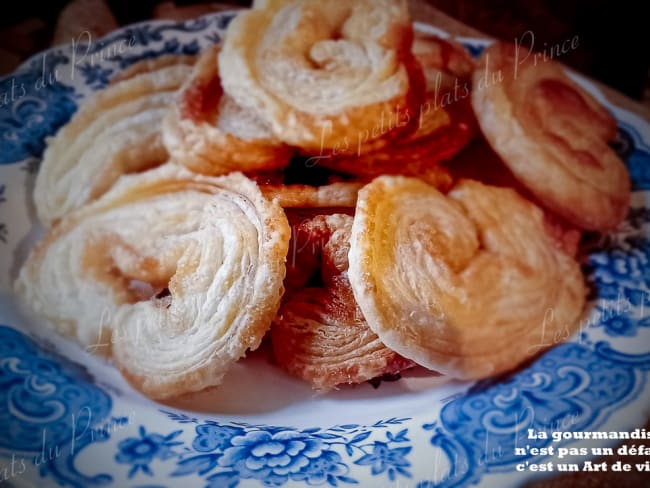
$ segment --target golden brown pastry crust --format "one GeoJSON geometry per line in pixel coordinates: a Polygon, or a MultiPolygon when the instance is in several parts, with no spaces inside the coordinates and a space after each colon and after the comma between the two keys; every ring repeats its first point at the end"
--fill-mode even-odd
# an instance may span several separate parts
{"type": "Polygon", "coordinates": [[[261,190],[267,198],[277,201],[279,205],[285,208],[311,208],[354,207],[356,203],[358,190],[363,186],[363,183],[355,182],[337,182],[317,187],[315,186],[296,184],[287,185],[277,184],[260,185],[261,190]]]}
{"type": "Polygon", "coordinates": [[[571,256],[577,256],[582,236],[581,230],[542,205],[521,182],[517,180],[501,159],[490,147],[485,140],[477,140],[464,150],[449,166],[455,182],[465,179],[475,180],[488,185],[511,188],[528,200],[544,209],[544,217],[545,227],[548,233],[554,240],[557,246],[571,256]]]}
{"type": "Polygon", "coordinates": [[[395,174],[409,176],[416,176],[444,191],[452,186],[452,179],[448,170],[438,164],[452,158],[471,141],[476,132],[476,123],[470,103],[470,91],[471,77],[475,64],[468,52],[459,44],[434,36],[419,34],[414,40],[412,51],[423,72],[426,82],[426,91],[423,101],[414,117],[415,130],[397,138],[388,145],[377,150],[349,155],[345,150],[342,154],[333,153],[313,159],[326,167],[368,180],[383,174],[395,174]]]}
{"type": "Polygon", "coordinates": [[[20,296],[57,331],[70,336],[94,351],[112,352],[116,364],[133,385],[151,398],[167,398],[217,385],[232,363],[259,345],[280,305],[290,230],[283,209],[263,197],[254,183],[237,173],[218,178],[202,177],[174,165],[166,165],[148,172],[121,178],[115,186],[99,200],[72,213],[55,226],[35,248],[22,268],[15,286],[20,296]]]}
{"type": "Polygon", "coordinates": [[[407,128],[403,121],[407,112],[414,114],[422,100],[422,75],[410,51],[413,34],[406,3],[398,0],[362,0],[351,2],[335,0],[266,0],[256,2],[253,9],[240,13],[229,26],[219,60],[224,89],[237,103],[254,111],[267,123],[278,138],[307,152],[329,150],[347,145],[364,150],[384,144],[395,134],[407,128]],[[389,117],[401,120],[397,131],[378,130],[379,121],[389,117]]]}
{"type": "Polygon", "coordinates": [[[232,171],[246,172],[282,168],[288,163],[292,150],[274,137],[262,121],[252,112],[243,108],[223,93],[217,61],[219,46],[212,46],[205,49],[199,57],[190,76],[184,84],[163,123],[163,141],[174,161],[198,173],[214,175],[226,174],[232,171]]]}
{"type": "Polygon", "coordinates": [[[552,60],[544,60],[539,54],[517,51],[515,47],[504,43],[496,43],[485,51],[473,78],[472,102],[482,131],[491,145],[521,182],[546,206],[569,222],[583,229],[603,231],[613,228],[623,220],[629,207],[630,189],[629,177],[623,163],[608,145],[616,133],[616,121],[601,104],[569,78],[560,64],[552,60]]]}
{"type": "Polygon", "coordinates": [[[307,288],[291,295],[281,308],[271,331],[274,360],[291,374],[308,382],[316,389],[325,391],[344,384],[358,384],[386,374],[396,374],[414,366],[413,362],[404,358],[387,348],[369,328],[355,301],[349,286],[340,285],[332,288],[307,288]]]}
{"type": "Polygon", "coordinates": [[[424,366],[451,376],[466,379],[482,378],[510,370],[541,350],[552,345],[556,337],[568,338],[576,329],[585,301],[585,287],[579,264],[558,247],[545,229],[543,211],[510,189],[492,187],[470,180],[462,181],[446,196],[417,179],[384,175],[360,190],[353,226],[349,259],[349,277],[355,297],[370,327],[388,347],[424,366]]]}
{"type": "MultiPolygon", "coordinates": [[[[307,243],[322,253],[320,257],[323,288],[305,288],[289,295],[284,301],[271,330],[274,360],[291,374],[307,381],[316,389],[327,390],[342,384],[357,384],[385,374],[395,374],[413,366],[413,362],[404,358],[387,348],[369,328],[355,300],[347,277],[349,241],[352,222],[352,216],[337,214],[325,216],[318,216],[302,225],[300,231],[308,236],[307,243]]],[[[318,260],[316,253],[311,254],[318,260]]]]}
{"type": "Polygon", "coordinates": [[[36,180],[34,199],[39,219],[43,224],[48,225],[75,209],[99,197],[110,188],[121,174],[146,170],[167,161],[168,155],[160,138],[160,127],[168,106],[177,90],[190,72],[191,68],[183,56],[168,57],[161,65],[147,61],[134,65],[130,75],[94,95],[85,101],[69,122],[59,130],[55,136],[47,140],[47,146],[36,180]]]}

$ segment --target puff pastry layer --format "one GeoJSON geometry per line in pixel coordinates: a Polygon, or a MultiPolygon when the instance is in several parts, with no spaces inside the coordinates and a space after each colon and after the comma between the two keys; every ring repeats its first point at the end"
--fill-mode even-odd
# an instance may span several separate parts
{"type": "Polygon", "coordinates": [[[426,367],[451,376],[466,379],[482,378],[512,369],[530,356],[575,332],[585,301],[585,287],[579,264],[557,246],[545,229],[543,211],[510,189],[492,187],[470,180],[461,181],[446,197],[431,186],[413,178],[384,175],[360,190],[352,231],[349,259],[349,277],[355,297],[370,327],[388,347],[426,367]]]}
{"type": "Polygon", "coordinates": [[[613,228],[624,219],[629,206],[630,184],[627,169],[608,144],[616,135],[616,121],[600,103],[569,78],[560,64],[552,60],[544,60],[539,53],[531,53],[507,44],[497,43],[485,51],[473,78],[472,102],[482,131],[493,149],[500,155],[516,177],[546,206],[573,224],[583,229],[602,231],[613,228]]]}
{"type": "Polygon", "coordinates": [[[386,374],[396,374],[414,366],[413,362],[388,349],[368,326],[355,301],[349,286],[340,285],[332,288],[306,288],[292,295],[283,305],[271,331],[275,360],[291,374],[308,382],[316,389],[328,390],[344,384],[358,384],[386,374]]]}
{"type": "MultiPolygon", "coordinates": [[[[424,99],[413,119],[415,130],[395,139],[391,144],[377,150],[361,154],[322,157],[320,162],[324,166],[368,180],[383,174],[395,174],[418,177],[439,188],[448,188],[453,184],[449,171],[438,164],[452,158],[471,141],[476,132],[476,124],[470,103],[470,90],[471,78],[475,64],[468,52],[461,45],[437,37],[417,34],[412,49],[415,59],[421,67],[426,81],[426,90],[424,99]]],[[[388,125],[397,123],[388,119],[382,123],[388,125]]]]}
{"type": "Polygon", "coordinates": [[[49,225],[72,210],[98,197],[108,190],[121,174],[140,171],[163,163],[169,158],[160,138],[161,122],[176,91],[191,71],[192,58],[184,56],[167,57],[164,63],[159,64],[148,61],[132,66],[130,74],[87,99],[71,119],[53,138],[49,139],[35,183],[34,199],[39,220],[45,225],[49,225]]]}
{"type": "Polygon", "coordinates": [[[316,389],[327,390],[342,384],[356,384],[387,374],[394,374],[412,367],[413,363],[386,347],[369,327],[355,300],[347,277],[349,241],[352,222],[352,216],[338,214],[318,217],[302,224],[300,232],[312,234],[308,244],[321,247],[321,272],[324,286],[320,288],[306,288],[293,293],[285,300],[271,329],[272,346],[275,360],[290,373],[309,382],[316,389]]]}
{"type": "Polygon", "coordinates": [[[265,124],[257,117],[255,113],[240,106],[234,100],[223,93],[217,61],[219,47],[212,46],[205,49],[198,59],[192,73],[184,84],[163,123],[163,141],[174,161],[185,166],[194,171],[205,174],[218,175],[236,171],[246,172],[282,168],[287,164],[292,153],[290,148],[276,139],[265,124]]]}
{"type": "Polygon", "coordinates": [[[318,151],[340,147],[345,144],[370,147],[388,137],[387,133],[375,130],[381,120],[416,109],[422,98],[421,73],[410,51],[413,35],[406,2],[395,0],[362,0],[351,2],[336,0],[261,0],[254,3],[253,9],[240,13],[230,24],[218,59],[224,89],[238,104],[254,111],[267,123],[278,138],[305,151],[318,151]]]}
{"type": "Polygon", "coordinates": [[[283,209],[263,197],[254,183],[238,173],[218,178],[200,177],[172,164],[148,172],[124,177],[102,198],[70,214],[51,230],[32,252],[20,273],[15,287],[33,310],[45,317],[54,328],[94,350],[112,351],[115,362],[133,384],[150,398],[164,398],[202,389],[219,383],[229,366],[249,350],[257,347],[276,313],[281,299],[290,231],[283,209]]]}
{"type": "Polygon", "coordinates": [[[336,182],[318,187],[314,186],[295,184],[289,185],[273,184],[261,185],[261,189],[267,198],[276,200],[283,208],[322,208],[345,207],[355,207],[358,191],[364,184],[357,182],[336,182]]]}

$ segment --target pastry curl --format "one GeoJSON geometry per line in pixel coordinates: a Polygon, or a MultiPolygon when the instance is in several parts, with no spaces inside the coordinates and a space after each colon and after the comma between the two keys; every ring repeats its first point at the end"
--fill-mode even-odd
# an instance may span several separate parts
{"type": "Polygon", "coordinates": [[[452,179],[448,170],[438,164],[452,158],[472,140],[477,129],[469,98],[471,77],[475,65],[469,53],[460,45],[437,37],[418,34],[414,41],[412,51],[424,74],[426,81],[426,95],[415,116],[416,130],[396,139],[389,145],[378,150],[360,154],[338,156],[334,154],[313,158],[326,167],[368,180],[383,174],[394,174],[418,177],[438,188],[447,189],[452,186],[452,179]]]}
{"type": "Polygon", "coordinates": [[[339,148],[344,144],[357,147],[376,147],[407,127],[402,127],[406,113],[415,113],[423,95],[422,74],[410,51],[413,33],[406,2],[399,0],[362,0],[351,2],[336,0],[266,0],[255,2],[253,9],[239,14],[230,24],[219,57],[219,64],[224,90],[239,104],[254,111],[267,123],[278,138],[307,152],[315,152],[339,148]],[[394,131],[377,131],[378,122],[389,117],[401,119],[400,127],[394,131]]]}
{"type": "Polygon", "coordinates": [[[629,207],[630,183],[626,168],[608,144],[616,135],[616,121],[600,103],[569,78],[560,64],[535,53],[503,43],[496,43],[485,51],[473,78],[472,102],[482,131],[490,144],[517,178],[546,206],[569,222],[583,229],[601,231],[612,229],[623,220],[629,207]]]}
{"type": "MultiPolygon", "coordinates": [[[[358,384],[386,374],[395,374],[413,366],[413,362],[402,357],[386,347],[370,329],[355,301],[347,276],[349,243],[352,220],[351,216],[339,214],[318,216],[300,226],[300,233],[309,235],[307,243],[320,251],[320,266],[323,283],[321,288],[304,288],[288,296],[279,311],[271,330],[271,336],[274,360],[291,374],[307,381],[316,389],[327,390],[342,384],[358,384]]],[[[310,254],[317,260],[317,251],[310,254]]]]}
{"type": "Polygon", "coordinates": [[[577,329],[579,316],[584,306],[586,291],[579,264],[557,246],[545,228],[543,211],[510,189],[492,187],[470,180],[462,181],[446,196],[419,180],[412,178],[383,176],[360,190],[352,231],[348,274],[355,297],[370,327],[388,347],[421,365],[450,376],[465,379],[483,378],[510,370],[560,338],[567,338],[577,329]]]}
{"type": "Polygon", "coordinates": [[[165,162],[169,158],[160,138],[161,122],[175,93],[191,70],[184,55],[168,59],[162,67],[147,61],[145,65],[135,65],[131,68],[135,73],[97,93],[84,102],[77,113],[54,137],[49,139],[35,184],[34,199],[39,220],[45,225],[49,225],[69,212],[98,197],[108,190],[121,174],[145,170],[165,162]]]}
{"type": "Polygon", "coordinates": [[[218,175],[236,171],[245,172],[276,169],[286,166],[292,153],[289,147],[275,138],[263,122],[250,110],[245,109],[223,93],[217,61],[219,47],[212,46],[205,49],[198,59],[191,74],[181,89],[174,104],[172,104],[163,124],[163,141],[174,161],[202,174],[218,175]]]}
{"type": "Polygon", "coordinates": [[[265,199],[254,183],[238,173],[219,178],[201,177],[173,165],[165,165],[149,172],[124,177],[102,198],[70,214],[51,230],[32,252],[19,275],[14,287],[33,310],[47,319],[51,326],[91,349],[107,353],[111,350],[116,363],[133,385],[151,398],[167,398],[217,385],[232,363],[259,345],[280,305],[290,232],[285,214],[279,206],[265,199]]]}

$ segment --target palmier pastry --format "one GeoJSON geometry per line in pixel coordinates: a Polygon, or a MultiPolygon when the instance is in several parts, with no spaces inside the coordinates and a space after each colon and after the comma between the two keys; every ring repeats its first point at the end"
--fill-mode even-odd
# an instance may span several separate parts
{"type": "Polygon", "coordinates": [[[546,206],[574,225],[587,230],[605,231],[614,227],[623,220],[628,210],[630,194],[629,176],[623,163],[607,144],[616,136],[616,121],[600,103],[569,78],[560,64],[541,55],[507,44],[497,43],[486,50],[482,57],[482,63],[473,76],[472,102],[482,131],[490,144],[517,178],[546,206]]]}
{"type": "Polygon", "coordinates": [[[36,179],[34,198],[39,221],[47,225],[74,209],[98,197],[108,190],[121,174],[140,171],[162,164],[169,158],[160,138],[161,123],[174,94],[191,71],[187,56],[167,57],[167,63],[161,66],[145,61],[143,66],[135,65],[131,68],[135,73],[111,85],[89,98],[67,124],[52,138],[48,140],[42,163],[36,179]]]}
{"type": "Polygon", "coordinates": [[[34,311],[43,316],[61,333],[71,336],[94,351],[108,352],[111,345],[115,362],[133,384],[150,398],[170,397],[218,384],[231,363],[259,345],[280,305],[290,232],[284,211],[277,205],[265,199],[254,183],[238,173],[218,178],[198,176],[176,165],[165,165],[144,173],[122,177],[111,190],[98,200],[71,213],[52,229],[36,247],[21,270],[15,287],[34,311]]]}
{"type": "Polygon", "coordinates": [[[387,348],[369,328],[355,301],[347,276],[349,241],[352,220],[352,216],[336,214],[316,217],[302,226],[303,233],[311,231],[313,235],[308,245],[322,245],[321,269],[324,286],[305,288],[290,295],[283,304],[273,324],[271,335],[274,358],[284,368],[293,375],[308,381],[316,389],[327,390],[342,384],[356,384],[387,374],[395,374],[413,366],[413,362],[406,359],[387,348]]]}
{"type": "Polygon", "coordinates": [[[351,2],[336,0],[265,0],[255,2],[253,9],[240,13],[230,24],[218,59],[224,90],[239,104],[254,111],[267,123],[278,138],[307,152],[316,152],[348,146],[352,152],[385,144],[393,134],[407,129],[405,121],[408,113],[414,114],[422,100],[423,82],[421,71],[411,52],[413,33],[406,2],[395,0],[362,0],[351,2]],[[380,120],[400,120],[395,131],[380,130],[380,120]]]}
{"type": "Polygon", "coordinates": [[[476,124],[470,103],[470,90],[471,78],[475,64],[468,52],[461,45],[437,37],[419,34],[415,39],[412,50],[423,71],[426,81],[426,92],[424,100],[415,116],[417,127],[415,131],[398,138],[388,146],[363,154],[328,154],[314,159],[324,166],[368,180],[383,174],[397,174],[409,176],[417,176],[438,188],[449,188],[452,184],[452,178],[448,170],[437,163],[451,159],[470,142],[476,131],[476,124]]]}
{"type": "Polygon", "coordinates": [[[163,123],[163,140],[173,159],[177,162],[196,172],[214,175],[225,174],[235,170],[244,172],[282,168],[287,164],[292,152],[287,146],[276,139],[265,124],[250,110],[244,109],[223,93],[217,61],[218,46],[210,46],[200,55],[191,75],[181,89],[176,101],[171,107],[163,123]]]}
{"type": "Polygon", "coordinates": [[[510,189],[487,186],[471,180],[462,181],[446,196],[418,179],[384,175],[360,190],[352,230],[348,273],[354,295],[370,327],[388,347],[421,365],[450,376],[465,379],[482,378],[510,370],[541,350],[569,337],[576,330],[585,299],[585,287],[579,264],[558,246],[546,231],[543,211],[510,189]]]}

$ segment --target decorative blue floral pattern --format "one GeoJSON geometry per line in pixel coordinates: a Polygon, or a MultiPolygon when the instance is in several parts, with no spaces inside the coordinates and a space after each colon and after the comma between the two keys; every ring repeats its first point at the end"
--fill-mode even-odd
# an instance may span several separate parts
{"type": "Polygon", "coordinates": [[[600,343],[593,349],[574,343],[564,343],[552,349],[530,367],[508,379],[478,385],[465,396],[444,406],[438,421],[423,426],[433,432],[431,444],[441,449],[454,468],[438,480],[419,483],[418,488],[434,486],[447,487],[465,486],[476,482],[486,473],[512,470],[517,463],[533,459],[532,455],[515,455],[515,448],[528,445],[539,448],[548,446],[552,442],[551,431],[595,430],[622,399],[633,397],[641,386],[636,379],[635,368],[650,369],[650,354],[636,356],[616,352],[616,360],[612,360],[612,350],[605,349],[606,343],[600,343]],[[528,438],[528,430],[549,432],[547,438],[528,438]]]}
{"type": "Polygon", "coordinates": [[[620,336],[632,337],[637,335],[639,325],[647,327],[650,326],[647,319],[643,321],[637,321],[625,315],[613,315],[605,318],[602,322],[603,325],[607,334],[613,337],[620,336]]]}
{"type": "MultiPolygon", "coordinates": [[[[191,33],[206,31],[213,21],[208,16],[182,24],[170,23],[164,23],[160,25],[144,24],[126,28],[98,43],[79,46],[78,50],[83,52],[85,57],[92,59],[103,52],[110,52],[110,58],[100,65],[89,61],[79,67],[86,84],[94,90],[101,89],[107,85],[115,69],[104,66],[107,64],[114,65],[116,69],[123,69],[141,60],[154,58],[166,54],[179,54],[192,55],[197,54],[200,50],[199,42],[195,39],[185,43],[180,42],[176,37],[168,38],[167,33],[171,31],[191,33]],[[133,49],[123,48],[123,46],[147,46],[147,49],[133,49]],[[120,49],[115,48],[112,53],[111,46],[120,46],[120,49]]],[[[206,35],[206,39],[214,43],[220,42],[221,37],[216,30],[206,35]]]]}
{"type": "Polygon", "coordinates": [[[85,63],[78,68],[85,80],[86,84],[96,90],[103,88],[107,86],[114,71],[113,69],[103,67],[101,64],[94,65],[90,63],[85,63]]]}
{"type": "Polygon", "coordinates": [[[141,426],[139,429],[140,438],[128,438],[122,441],[118,445],[119,453],[114,457],[118,463],[125,464],[130,464],[133,466],[128,475],[129,479],[133,477],[137,474],[139,470],[148,475],[153,476],[152,472],[149,465],[155,458],[164,461],[179,454],[172,451],[174,446],[182,445],[182,442],[173,441],[182,433],[182,430],[177,430],[166,436],[162,436],[157,434],[147,434],[145,427],[141,426]]]}
{"type": "MultiPolygon", "coordinates": [[[[616,349],[616,343],[647,332],[650,322],[645,306],[650,307],[650,208],[640,206],[631,209],[625,225],[594,247],[584,267],[593,290],[593,317],[573,342],[559,344],[518,373],[477,383],[465,395],[453,397],[435,418],[393,418],[366,425],[351,424],[303,429],[292,427],[219,422],[180,412],[158,412],[156,427],[144,424],[129,430],[129,418],[112,415],[119,395],[110,388],[100,387],[84,368],[53,353],[15,329],[0,325],[0,458],[9,459],[16,454],[37,470],[42,479],[73,487],[106,485],[160,488],[161,476],[173,486],[189,482],[210,488],[235,487],[245,481],[276,487],[298,482],[308,486],[335,486],[373,483],[389,485],[402,483],[423,488],[438,486],[463,486],[480,482],[486,474],[511,471],[515,463],[534,457],[514,455],[514,448],[525,443],[543,448],[550,440],[526,438],[527,430],[594,430],[646,388],[647,372],[650,368],[650,352],[634,355],[616,349]],[[76,457],[92,450],[115,461],[114,472],[87,475],[77,470],[76,457]],[[428,472],[417,471],[417,458],[430,460],[428,472]],[[429,440],[428,446],[413,441],[424,433],[429,440]],[[440,473],[437,479],[423,479],[436,470],[440,473]]],[[[100,56],[120,43],[134,47],[96,62],[87,60],[74,66],[79,75],[74,87],[61,83],[55,74],[71,67],[70,53],[58,48],[32,60],[11,78],[0,79],[0,90],[11,102],[0,107],[0,164],[23,161],[26,172],[34,173],[45,139],[70,118],[82,96],[105,86],[113,74],[137,61],[167,53],[195,54],[203,44],[218,42],[233,14],[219,14],[194,21],[146,23],[124,29],[98,42],[83,47],[88,56],[100,56]]],[[[636,126],[620,121],[618,141],[612,146],[627,163],[635,191],[650,190],[650,147],[636,126]]],[[[469,44],[471,54],[478,57],[484,45],[469,44]]],[[[7,239],[6,224],[0,223],[0,242],[7,239]]],[[[0,188],[0,205],[6,201],[4,181],[0,188]]]]}
{"type": "Polygon", "coordinates": [[[650,213],[645,209],[632,209],[627,223],[635,225],[629,234],[624,233],[609,236],[601,244],[598,250],[590,254],[586,268],[589,282],[592,286],[592,298],[597,299],[592,316],[591,325],[595,327],[604,327],[605,332],[612,337],[634,337],[640,327],[650,327],[650,322],[646,316],[650,310],[650,240],[642,229],[650,222],[650,213]]]}
{"type": "Polygon", "coordinates": [[[14,75],[0,80],[0,92],[10,93],[11,103],[7,106],[0,107],[0,164],[5,164],[18,162],[30,157],[40,157],[43,150],[45,137],[52,134],[70,118],[76,107],[73,89],[60,83],[57,79],[60,65],[69,61],[68,56],[55,52],[47,52],[32,60],[25,68],[14,75]]]}
{"type": "MultiPolygon", "coordinates": [[[[412,476],[408,468],[412,465],[406,457],[413,447],[409,446],[408,429],[401,429],[396,435],[387,429],[383,440],[367,441],[375,431],[402,424],[408,420],[395,418],[375,423],[371,426],[345,425],[324,429],[319,428],[300,430],[285,427],[222,425],[212,422],[201,424],[196,427],[196,436],[192,444],[193,449],[204,454],[185,457],[178,462],[178,467],[171,476],[183,476],[192,474],[207,475],[208,486],[236,486],[240,479],[255,479],[269,486],[280,486],[290,481],[303,481],[310,485],[328,484],[335,487],[340,483],[357,484],[357,480],[349,475],[350,467],[345,460],[351,459],[357,466],[369,466],[371,475],[376,476],[384,474],[393,482],[398,476],[408,478],[412,476]]],[[[171,418],[180,422],[187,420],[168,413],[171,418]]]]}
{"type": "MultiPolygon", "coordinates": [[[[371,465],[371,474],[374,476],[387,472],[390,480],[394,481],[397,473],[407,477],[411,476],[410,472],[406,469],[410,466],[410,462],[404,457],[412,451],[412,446],[400,447],[391,449],[387,442],[374,441],[373,450],[371,454],[367,454],[354,462],[358,465],[371,465]]],[[[407,442],[408,440],[405,436],[407,430],[404,430],[394,438],[388,434],[390,441],[403,437],[401,442],[407,442]]]]}
{"type": "Polygon", "coordinates": [[[232,437],[230,447],[226,448],[218,462],[219,466],[238,472],[240,477],[257,479],[272,485],[282,485],[288,480],[290,476],[299,473],[309,466],[312,460],[319,460],[325,451],[322,440],[294,431],[282,431],[275,433],[267,431],[250,431],[243,435],[232,437]]]}
{"type": "Polygon", "coordinates": [[[60,356],[55,355],[14,329],[6,326],[0,326],[0,454],[11,455],[19,454],[25,463],[36,465],[43,476],[49,475],[62,483],[85,486],[107,483],[112,477],[104,473],[90,478],[80,474],[69,461],[89,444],[107,439],[109,433],[105,420],[111,410],[112,402],[110,396],[95,386],[93,380],[83,368],[60,356]]]}

